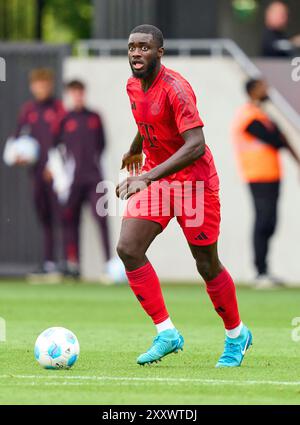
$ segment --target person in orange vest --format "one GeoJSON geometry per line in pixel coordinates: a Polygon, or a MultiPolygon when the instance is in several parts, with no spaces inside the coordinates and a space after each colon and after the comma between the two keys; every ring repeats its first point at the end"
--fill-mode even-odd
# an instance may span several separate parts
{"type": "Polygon", "coordinates": [[[239,166],[243,180],[248,184],[254,205],[255,215],[253,234],[254,258],[257,275],[255,281],[258,288],[266,288],[275,286],[284,283],[269,273],[267,260],[270,240],[276,229],[277,217],[277,208],[280,190],[280,184],[282,177],[282,170],[280,160],[280,149],[286,148],[300,166],[300,158],[277,125],[270,118],[262,108],[262,104],[268,100],[268,87],[265,81],[261,79],[251,79],[244,85],[249,99],[238,111],[233,122],[233,137],[239,166]]]}

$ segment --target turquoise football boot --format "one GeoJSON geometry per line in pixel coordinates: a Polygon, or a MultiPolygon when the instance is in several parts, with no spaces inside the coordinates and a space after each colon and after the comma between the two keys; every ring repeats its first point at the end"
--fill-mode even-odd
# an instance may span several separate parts
{"type": "Polygon", "coordinates": [[[236,367],[240,366],[247,350],[252,344],[252,335],[249,329],[245,326],[243,326],[240,336],[236,338],[230,338],[227,336],[225,340],[225,344],[224,351],[217,364],[216,365],[217,368],[232,367],[236,367]]]}
{"type": "Polygon", "coordinates": [[[141,365],[149,364],[160,361],[163,357],[167,355],[172,353],[176,353],[180,350],[183,350],[184,340],[180,333],[175,329],[169,329],[159,333],[154,339],[152,345],[147,352],[140,355],[137,359],[137,363],[141,365]]]}

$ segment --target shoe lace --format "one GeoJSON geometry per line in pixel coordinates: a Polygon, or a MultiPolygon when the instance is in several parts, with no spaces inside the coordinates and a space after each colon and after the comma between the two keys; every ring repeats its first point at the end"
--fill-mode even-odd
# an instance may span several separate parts
{"type": "Polygon", "coordinates": [[[233,358],[235,358],[235,356],[240,354],[240,345],[236,343],[231,342],[226,339],[225,342],[224,347],[224,351],[222,355],[220,360],[230,360],[233,358]]]}
{"type": "Polygon", "coordinates": [[[169,341],[165,339],[160,335],[158,335],[154,338],[153,343],[150,349],[150,350],[154,348],[158,348],[166,349],[169,342],[169,341]]]}

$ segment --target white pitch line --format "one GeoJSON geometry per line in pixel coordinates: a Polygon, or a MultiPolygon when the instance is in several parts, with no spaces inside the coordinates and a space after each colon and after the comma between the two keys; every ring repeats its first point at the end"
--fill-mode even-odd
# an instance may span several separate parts
{"type": "Polygon", "coordinates": [[[208,385],[240,385],[244,386],[251,385],[262,385],[285,386],[300,386],[300,381],[283,381],[261,380],[235,380],[213,379],[191,378],[174,378],[152,377],[136,377],[102,376],[93,376],[59,375],[12,375],[7,374],[5,375],[0,375],[0,379],[9,379],[13,380],[16,379],[39,380],[61,380],[96,381],[103,381],[134,382],[139,382],[146,383],[150,382],[163,383],[190,383],[208,385]]]}

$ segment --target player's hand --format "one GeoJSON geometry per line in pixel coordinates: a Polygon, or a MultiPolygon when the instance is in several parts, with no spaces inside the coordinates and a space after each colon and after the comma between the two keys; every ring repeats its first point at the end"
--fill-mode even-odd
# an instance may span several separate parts
{"type": "Polygon", "coordinates": [[[43,171],[43,177],[46,182],[51,183],[53,180],[53,176],[50,170],[48,169],[50,168],[45,167],[43,171]]]}
{"type": "Polygon", "coordinates": [[[29,164],[30,163],[26,160],[22,159],[22,157],[17,157],[15,163],[15,165],[20,166],[28,166],[29,164]]]}
{"type": "Polygon", "coordinates": [[[300,34],[296,35],[291,38],[291,40],[294,45],[295,46],[299,48],[300,46],[300,34]]]}
{"type": "Polygon", "coordinates": [[[116,192],[116,196],[121,199],[124,200],[128,199],[128,198],[136,193],[141,191],[148,187],[151,183],[151,180],[144,173],[144,175],[128,177],[122,182],[118,185],[117,184],[116,192]]]}
{"type": "Polygon", "coordinates": [[[140,175],[143,163],[143,157],[142,153],[140,154],[133,154],[130,152],[128,152],[123,156],[122,161],[121,169],[122,169],[126,168],[130,175],[131,176],[136,176],[140,175]]]}

